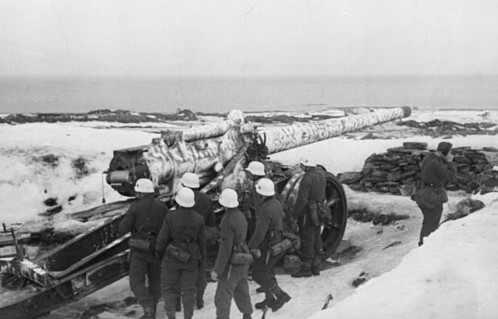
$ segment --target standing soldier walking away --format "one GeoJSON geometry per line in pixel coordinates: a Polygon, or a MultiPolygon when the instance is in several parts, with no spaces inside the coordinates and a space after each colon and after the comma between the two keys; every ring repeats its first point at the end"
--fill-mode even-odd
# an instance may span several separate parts
{"type": "Polygon", "coordinates": [[[438,229],[443,209],[443,203],[448,202],[445,186],[448,182],[456,182],[456,170],[452,163],[453,157],[451,153],[452,144],[448,142],[440,142],[435,153],[430,153],[421,161],[421,179],[420,190],[412,197],[417,203],[423,214],[423,221],[419,241],[419,246],[423,245],[423,238],[428,236],[437,229],[438,229]]]}
{"type": "Polygon", "coordinates": [[[203,218],[191,208],[195,205],[194,192],[188,188],[181,188],[175,196],[175,200],[179,206],[179,208],[167,215],[157,238],[156,249],[156,254],[163,255],[161,267],[161,282],[166,312],[168,319],[172,319],[176,318],[175,310],[176,306],[176,302],[180,292],[183,298],[184,318],[191,319],[193,315],[195,301],[197,273],[199,264],[204,262],[206,254],[206,246],[205,227],[203,218]]]}
{"type": "Polygon", "coordinates": [[[308,160],[301,161],[301,169],[305,172],[301,180],[294,208],[293,217],[297,222],[299,226],[299,235],[301,239],[301,249],[302,267],[298,272],[292,275],[292,277],[309,277],[313,275],[318,276],[320,273],[320,267],[321,259],[324,253],[323,249],[323,245],[321,237],[321,225],[313,222],[310,216],[310,206],[319,204],[324,202],[325,198],[326,178],[324,173],[317,168],[315,164],[308,160]]]}
{"type": "MultiPolygon", "coordinates": [[[[214,236],[217,237],[217,231],[209,231],[216,228],[215,215],[214,216],[213,204],[209,196],[199,191],[200,183],[198,176],[193,173],[186,173],[181,177],[181,182],[184,187],[190,188],[194,192],[195,202],[193,209],[203,217],[206,228],[206,232],[208,239],[213,236],[209,236],[208,234],[215,234],[214,236]]],[[[207,280],[205,270],[205,261],[199,265],[196,286],[196,303],[197,309],[202,309],[204,306],[204,302],[203,298],[205,290],[207,286],[207,280]]]]}
{"type": "Polygon", "coordinates": [[[275,187],[272,181],[267,178],[261,178],[256,185],[256,192],[262,199],[262,205],[256,212],[256,225],[255,230],[248,244],[251,251],[258,250],[261,252],[261,256],[254,263],[252,269],[252,277],[254,281],[262,287],[265,293],[265,299],[261,302],[255,304],[255,308],[259,309],[263,309],[267,306],[276,311],[292,298],[279,287],[275,276],[274,265],[283,257],[284,252],[271,256],[270,251],[270,247],[275,243],[281,241],[283,232],[283,219],[284,215],[282,205],[275,197],[275,187]]]}
{"type": "Polygon", "coordinates": [[[143,319],[152,319],[156,318],[156,309],[158,301],[161,295],[160,276],[160,265],[154,253],[156,237],[165,218],[169,211],[166,205],[154,197],[155,190],[152,182],[148,179],[139,179],[136,183],[134,188],[138,201],[133,203],[129,208],[119,226],[119,233],[123,235],[131,231],[133,239],[142,239],[150,243],[145,250],[141,250],[131,247],[129,273],[130,286],[132,291],[137,299],[139,304],[143,307],[144,313],[143,319]],[[147,277],[148,287],[145,283],[147,277]]]}
{"type": "Polygon", "coordinates": [[[243,314],[243,319],[250,319],[253,311],[249,292],[248,281],[248,274],[249,264],[231,264],[230,259],[233,252],[245,245],[245,241],[247,229],[247,223],[245,218],[238,208],[238,200],[237,193],[231,189],[225,189],[221,194],[219,198],[219,202],[225,209],[225,214],[220,224],[221,236],[218,253],[214,268],[211,276],[214,281],[218,280],[218,283],[215,295],[216,315],[216,319],[228,319],[230,315],[231,301],[233,297],[238,308],[243,314]]]}

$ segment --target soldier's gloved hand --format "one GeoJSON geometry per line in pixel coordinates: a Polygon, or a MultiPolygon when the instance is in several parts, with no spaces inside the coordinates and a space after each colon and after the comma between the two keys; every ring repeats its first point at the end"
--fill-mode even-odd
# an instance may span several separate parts
{"type": "Polygon", "coordinates": [[[218,276],[216,272],[215,271],[211,271],[211,279],[214,283],[215,282],[218,280],[218,276]]]}
{"type": "Polygon", "coordinates": [[[253,255],[254,259],[258,259],[261,258],[261,251],[258,249],[250,249],[250,253],[253,255]]]}

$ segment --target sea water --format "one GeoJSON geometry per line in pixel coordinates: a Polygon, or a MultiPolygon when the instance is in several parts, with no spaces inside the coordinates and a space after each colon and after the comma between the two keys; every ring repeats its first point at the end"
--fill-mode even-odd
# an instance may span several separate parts
{"type": "Polygon", "coordinates": [[[0,77],[0,113],[77,112],[86,112],[99,109],[121,109],[135,111],[173,113],[178,109],[189,109],[196,112],[225,112],[236,108],[245,111],[295,111],[318,110],[341,107],[406,106],[433,109],[498,109],[498,75],[468,75],[464,76],[368,76],[334,77],[321,76],[309,77],[273,77],[257,78],[235,77],[171,77],[139,78],[96,77],[0,77]]]}

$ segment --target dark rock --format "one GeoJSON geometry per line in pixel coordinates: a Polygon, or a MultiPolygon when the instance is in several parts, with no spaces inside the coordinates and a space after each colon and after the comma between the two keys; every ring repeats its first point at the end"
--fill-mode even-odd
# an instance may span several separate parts
{"type": "Polygon", "coordinates": [[[54,215],[62,211],[63,208],[62,205],[56,205],[46,210],[46,211],[37,215],[42,216],[46,217],[54,215]]]}
{"type": "Polygon", "coordinates": [[[403,148],[409,149],[426,150],[428,145],[427,143],[423,142],[404,142],[403,144],[403,148]]]}
{"type": "Polygon", "coordinates": [[[357,287],[363,284],[367,281],[367,278],[368,274],[364,272],[362,272],[358,277],[353,280],[352,285],[352,286],[356,288],[357,287]]]}
{"type": "Polygon", "coordinates": [[[348,185],[351,184],[353,184],[359,182],[362,178],[362,173],[358,172],[345,172],[338,175],[338,177],[340,182],[348,185]]]}
{"type": "Polygon", "coordinates": [[[456,208],[457,207],[456,211],[447,215],[445,220],[443,221],[445,222],[462,218],[481,209],[485,207],[485,205],[482,201],[478,200],[474,200],[469,198],[467,199],[461,200],[461,201],[457,203],[456,208]]]}
{"type": "Polygon", "coordinates": [[[356,183],[354,184],[350,184],[349,187],[353,190],[354,190],[358,191],[363,189],[363,185],[360,183],[356,183]]]}
{"type": "Polygon", "coordinates": [[[402,179],[402,173],[398,171],[399,172],[393,172],[389,173],[386,177],[388,181],[393,182],[398,181],[402,179]]]}
{"type": "Polygon", "coordinates": [[[391,243],[390,244],[383,248],[383,250],[396,246],[402,243],[401,241],[395,241],[391,243]]]}
{"type": "Polygon", "coordinates": [[[87,161],[86,159],[82,157],[75,158],[77,159],[72,160],[71,166],[72,166],[76,173],[76,177],[79,178],[89,175],[89,170],[87,166],[87,161]]]}
{"type": "Polygon", "coordinates": [[[45,205],[48,206],[53,206],[57,205],[57,198],[50,197],[52,198],[47,198],[44,202],[45,205]]]}
{"type": "Polygon", "coordinates": [[[59,157],[53,154],[49,154],[45,155],[35,158],[36,161],[40,161],[44,163],[44,164],[48,164],[50,166],[55,168],[56,167],[59,165],[59,157]]]}

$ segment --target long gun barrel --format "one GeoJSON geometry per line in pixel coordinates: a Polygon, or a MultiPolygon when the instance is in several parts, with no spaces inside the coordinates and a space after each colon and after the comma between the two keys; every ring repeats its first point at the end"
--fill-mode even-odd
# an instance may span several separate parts
{"type": "Polygon", "coordinates": [[[133,185],[136,180],[143,177],[152,179],[162,195],[172,193],[177,189],[180,178],[185,172],[195,172],[201,179],[201,184],[205,185],[214,178],[227,163],[243,148],[264,140],[269,155],[282,151],[313,143],[370,126],[406,117],[411,114],[411,108],[405,107],[381,109],[370,112],[347,117],[272,127],[257,128],[253,125],[244,123],[244,114],[240,111],[234,110],[229,113],[226,120],[176,131],[166,131],[160,138],[156,138],[148,145],[114,151],[114,157],[111,161],[107,176],[107,182],[115,189],[123,195],[134,196],[133,185]]]}
{"type": "Polygon", "coordinates": [[[400,108],[383,109],[372,112],[355,115],[336,119],[332,119],[295,124],[281,127],[266,128],[262,131],[266,136],[268,151],[271,154],[313,143],[341,135],[345,133],[356,131],[366,127],[375,125],[407,117],[411,115],[411,109],[408,107],[398,107],[400,108]]]}

